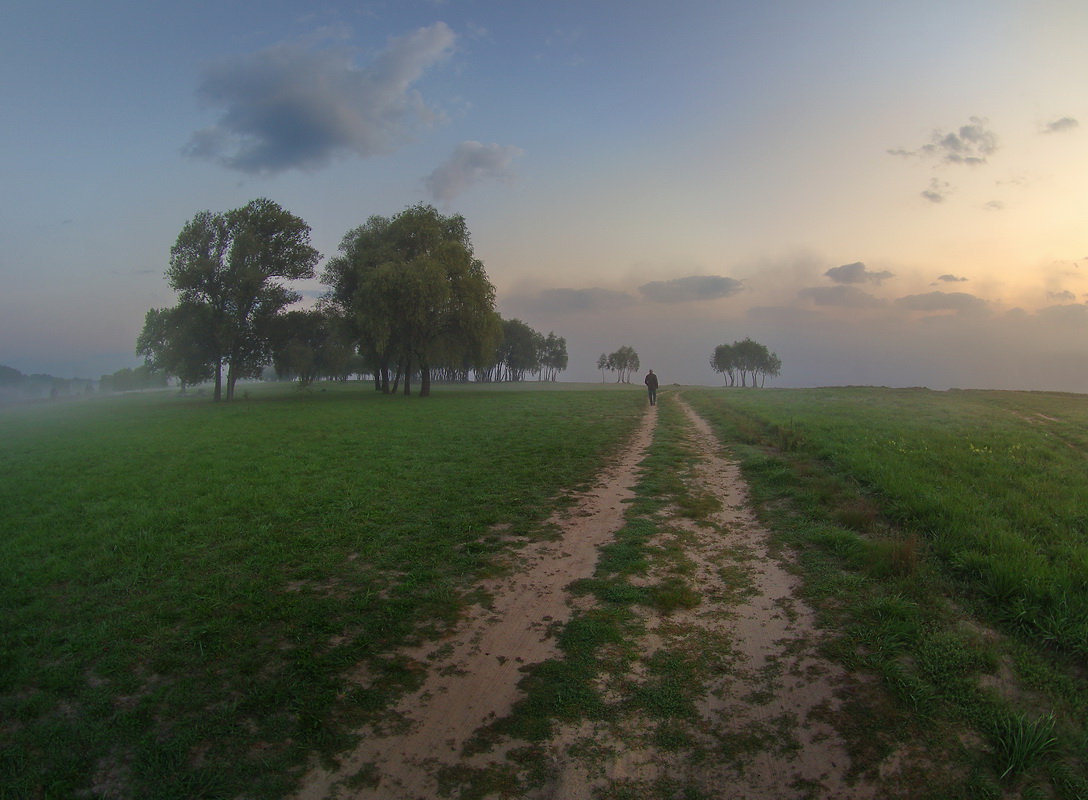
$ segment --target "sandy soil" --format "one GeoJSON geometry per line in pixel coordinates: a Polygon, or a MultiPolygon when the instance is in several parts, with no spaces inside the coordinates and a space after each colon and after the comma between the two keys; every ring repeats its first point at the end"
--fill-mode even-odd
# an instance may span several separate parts
{"type": "MultiPolygon", "coordinates": [[[[590,800],[618,787],[637,792],[668,781],[718,798],[863,798],[876,796],[871,787],[846,783],[850,757],[836,731],[818,720],[837,710],[843,677],[838,668],[816,654],[820,636],[812,612],[796,598],[797,580],[768,549],[768,536],[748,509],[745,484],[704,422],[681,400],[700,461],[697,471],[699,487],[721,499],[722,508],[707,525],[697,525],[674,514],[658,520],[660,547],[682,543],[688,578],[703,600],[695,609],[665,615],[642,609],[647,633],[639,648],[647,659],[660,649],[705,648],[721,655],[701,699],[694,735],[713,757],[694,764],[675,752],[659,752],[644,733],[650,722],[630,716],[605,724],[562,727],[547,747],[551,780],[526,796],[535,799],[590,800]],[[572,754],[587,748],[571,748],[572,743],[597,742],[592,759],[572,754]]],[[[427,666],[427,678],[419,691],[402,699],[395,711],[406,722],[396,730],[365,730],[359,748],[343,758],[335,771],[316,768],[306,778],[297,800],[336,798],[407,800],[439,797],[438,772],[445,766],[483,767],[503,760],[504,748],[466,758],[461,749],[476,731],[508,713],[518,697],[522,667],[557,656],[553,631],[571,617],[576,604],[565,588],[573,581],[593,574],[599,549],[624,524],[625,500],[632,497],[639,463],[651,441],[658,410],[650,407],[628,449],[603,473],[597,486],[555,521],[563,532],[557,541],[530,544],[521,550],[509,577],[484,584],[493,599],[488,608],[476,607],[451,638],[408,654],[427,666]],[[377,785],[360,786],[356,774],[378,779],[377,785]]],[[[633,675],[602,677],[603,690],[640,681],[637,663],[633,675]]]]}

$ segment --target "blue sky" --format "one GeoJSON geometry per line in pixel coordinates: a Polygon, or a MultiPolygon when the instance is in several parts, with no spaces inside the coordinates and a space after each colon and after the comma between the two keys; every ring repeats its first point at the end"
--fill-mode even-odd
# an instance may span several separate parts
{"type": "MultiPolygon", "coordinates": [[[[515,0],[359,2],[8,2],[0,11],[0,364],[67,377],[92,377],[139,363],[132,351],[147,309],[175,303],[163,276],[170,248],[184,223],[200,210],[222,211],[268,196],[310,223],[316,248],[332,257],[343,234],[373,214],[391,215],[421,200],[463,215],[498,294],[499,312],[566,337],[572,362],[563,379],[597,381],[596,356],[629,344],[667,382],[716,383],[708,362],[715,345],[751,336],[779,353],[784,367],[778,385],[868,384],[1088,390],[1088,235],[1087,63],[1088,3],[1055,1],[753,2],[519,2],[515,0]]],[[[315,280],[300,287],[311,302],[323,289],[315,280]]]]}

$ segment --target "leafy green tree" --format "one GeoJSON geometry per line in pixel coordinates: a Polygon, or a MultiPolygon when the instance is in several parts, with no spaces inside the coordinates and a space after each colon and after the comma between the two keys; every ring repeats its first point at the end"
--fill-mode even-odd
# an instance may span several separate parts
{"type": "Polygon", "coordinates": [[[639,356],[635,350],[629,346],[624,345],[608,356],[608,368],[618,373],[617,382],[629,383],[633,373],[638,371],[640,364],[639,356]]]}
{"type": "Polygon", "coordinates": [[[752,386],[763,386],[767,376],[776,377],[780,374],[781,361],[775,353],[768,351],[767,347],[746,337],[743,341],[736,341],[729,345],[724,344],[716,347],[710,362],[713,369],[723,375],[731,387],[736,385],[738,376],[742,387],[746,387],[750,376],[752,386]]]}
{"type": "Polygon", "coordinates": [[[544,371],[544,380],[556,381],[559,373],[565,370],[568,365],[568,356],[565,338],[559,337],[552,330],[544,340],[539,359],[544,371]]]}
{"type": "MultiPolygon", "coordinates": [[[[257,199],[242,208],[222,213],[200,212],[184,226],[172,250],[167,279],[180,298],[179,308],[186,305],[203,308],[201,333],[208,341],[189,347],[194,359],[207,357],[215,380],[215,400],[222,399],[223,365],[227,367],[226,400],[233,399],[235,383],[241,378],[258,376],[271,357],[269,338],[273,319],[286,307],[302,298],[282,281],[312,278],[320,254],[309,244],[310,227],[302,220],[268,199],[257,199]]],[[[148,341],[157,341],[153,331],[148,331],[148,341]]],[[[160,358],[160,352],[153,351],[151,359],[160,358]]],[[[185,335],[177,329],[174,335],[185,335]]]]}
{"type": "Polygon", "coordinates": [[[711,365],[714,371],[722,374],[729,386],[736,386],[736,378],[737,365],[733,345],[725,344],[721,344],[716,347],[711,360],[711,365]]]}
{"type": "Polygon", "coordinates": [[[151,309],[146,314],[144,327],[137,340],[136,353],[145,357],[145,364],[151,368],[176,377],[184,392],[185,387],[201,383],[213,377],[218,356],[214,337],[215,323],[212,310],[206,306],[183,302],[171,309],[151,309]]]}
{"type": "Polygon", "coordinates": [[[497,351],[497,359],[500,366],[499,380],[510,381],[524,381],[524,374],[539,369],[539,355],[536,343],[537,333],[527,324],[517,318],[502,321],[502,338],[497,351]]]}
{"type": "Polygon", "coordinates": [[[609,356],[606,354],[602,353],[597,360],[597,369],[601,371],[602,375],[602,382],[605,382],[605,372],[613,370],[609,356]]]}
{"type": "Polygon", "coordinates": [[[443,363],[460,365],[467,361],[487,361],[500,334],[498,314],[494,310],[494,290],[480,261],[474,257],[466,222],[461,215],[444,216],[431,206],[422,204],[410,207],[391,218],[375,216],[343,237],[339,255],[329,261],[321,279],[332,288],[326,298],[349,318],[362,352],[371,356],[377,365],[377,383],[389,393],[389,370],[397,364],[397,375],[405,375],[405,394],[410,394],[410,375],[417,369],[421,379],[420,397],[429,396],[431,367],[443,363]]]}
{"type": "Polygon", "coordinates": [[[273,361],[277,374],[282,377],[293,376],[297,378],[301,387],[308,387],[318,378],[346,376],[351,365],[352,347],[338,318],[327,309],[293,310],[277,317],[273,324],[271,337],[273,361]]]}

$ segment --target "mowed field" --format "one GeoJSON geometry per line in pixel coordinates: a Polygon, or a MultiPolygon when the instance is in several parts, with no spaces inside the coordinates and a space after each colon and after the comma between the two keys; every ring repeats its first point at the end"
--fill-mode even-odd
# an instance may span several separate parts
{"type": "MultiPolygon", "coordinates": [[[[522,543],[549,535],[547,517],[592,480],[634,431],[646,407],[637,387],[438,387],[430,399],[378,396],[366,383],[329,385],[305,394],[284,386],[252,386],[229,406],[168,392],[6,408],[0,420],[0,797],[282,797],[290,795],[315,752],[331,757],[351,747],[354,732],[420,683],[419,666],[397,654],[406,645],[440,635],[475,601],[472,589],[522,543]]],[[[810,390],[681,390],[744,469],[756,506],[804,576],[804,592],[829,632],[826,651],[868,686],[834,723],[850,742],[858,774],[911,746],[957,770],[940,787],[959,796],[1083,797],[1088,791],[1088,677],[1088,398],[1075,395],[850,388],[810,390]]],[[[669,483],[684,470],[684,432],[665,424],[660,445],[650,451],[640,495],[681,491],[669,483]]]]}

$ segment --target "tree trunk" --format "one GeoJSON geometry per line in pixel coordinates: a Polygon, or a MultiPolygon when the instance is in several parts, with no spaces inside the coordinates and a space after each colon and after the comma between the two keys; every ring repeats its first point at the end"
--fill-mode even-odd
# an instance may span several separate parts
{"type": "Polygon", "coordinates": [[[222,397],[222,361],[220,358],[216,363],[214,396],[214,401],[217,402],[221,401],[222,397]]]}
{"type": "Polygon", "coordinates": [[[420,376],[420,388],[418,396],[422,398],[430,396],[430,391],[431,379],[429,366],[424,358],[419,358],[420,376]]]}

